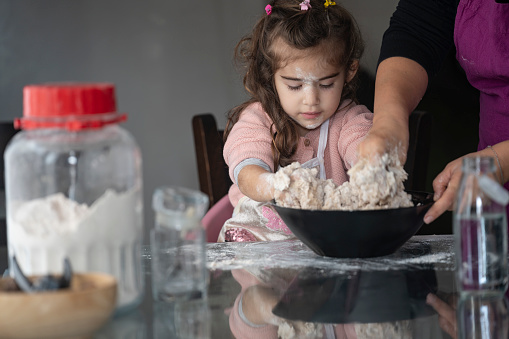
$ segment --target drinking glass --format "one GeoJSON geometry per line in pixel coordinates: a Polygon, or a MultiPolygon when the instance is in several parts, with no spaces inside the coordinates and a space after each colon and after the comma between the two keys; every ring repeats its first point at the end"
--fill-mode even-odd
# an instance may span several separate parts
{"type": "Polygon", "coordinates": [[[208,197],[201,192],[181,187],[164,186],[156,189],[153,196],[153,208],[155,212],[155,226],[150,233],[150,240],[152,259],[152,292],[155,300],[170,301],[181,301],[206,298],[208,279],[205,251],[205,232],[200,221],[208,207],[208,197]]]}

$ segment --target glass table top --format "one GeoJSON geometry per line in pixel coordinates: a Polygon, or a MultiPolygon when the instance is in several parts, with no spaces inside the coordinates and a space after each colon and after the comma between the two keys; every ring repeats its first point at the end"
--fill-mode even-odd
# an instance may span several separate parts
{"type": "MultiPolygon", "coordinates": [[[[269,338],[383,338],[451,338],[440,328],[437,312],[425,302],[429,292],[446,301],[452,301],[457,296],[454,275],[453,237],[449,235],[434,236],[414,236],[395,253],[382,257],[359,259],[330,258],[318,256],[298,240],[248,243],[207,243],[207,266],[209,274],[208,294],[206,298],[179,303],[153,302],[151,288],[151,258],[149,245],[142,248],[146,290],[144,299],[138,307],[128,312],[115,315],[105,327],[95,334],[94,338],[269,338]]],[[[497,312],[498,318],[490,313],[487,319],[503,330],[507,328],[507,305],[505,299],[487,300],[481,299],[456,304],[472,315],[475,304],[497,312]]],[[[6,249],[0,250],[0,271],[6,260],[6,249]]]]}

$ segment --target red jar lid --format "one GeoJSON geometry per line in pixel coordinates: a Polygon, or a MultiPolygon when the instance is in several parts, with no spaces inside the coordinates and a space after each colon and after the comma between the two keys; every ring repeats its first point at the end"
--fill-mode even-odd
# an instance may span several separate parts
{"type": "Polygon", "coordinates": [[[23,118],[15,120],[15,127],[26,129],[51,128],[63,128],[74,131],[93,128],[100,128],[105,125],[125,121],[128,116],[116,113],[115,89],[114,85],[109,83],[74,83],[50,83],[30,85],[25,86],[23,90],[23,118]]]}

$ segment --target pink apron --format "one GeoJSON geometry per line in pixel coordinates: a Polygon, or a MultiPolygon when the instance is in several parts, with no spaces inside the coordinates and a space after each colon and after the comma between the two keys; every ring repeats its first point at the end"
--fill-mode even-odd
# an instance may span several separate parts
{"type": "MultiPolygon", "coordinates": [[[[480,91],[480,108],[479,141],[478,150],[509,139],[509,3],[497,3],[493,0],[461,0],[458,7],[455,24],[454,39],[457,51],[456,57],[465,72],[470,84],[480,91]]],[[[504,187],[509,190],[509,182],[504,187]]],[[[503,173],[507,179],[509,173],[503,173]]]]}

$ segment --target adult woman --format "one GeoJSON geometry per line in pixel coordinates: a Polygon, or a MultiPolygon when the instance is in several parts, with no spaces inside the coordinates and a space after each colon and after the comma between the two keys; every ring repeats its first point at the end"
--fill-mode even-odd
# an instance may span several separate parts
{"type": "MultiPolygon", "coordinates": [[[[478,151],[467,155],[492,156],[498,166],[497,173],[501,183],[508,189],[509,165],[509,68],[506,63],[509,53],[509,0],[444,0],[438,1],[400,0],[389,27],[384,36],[376,78],[373,126],[366,138],[359,146],[360,157],[384,153],[399,147],[402,160],[406,158],[408,143],[408,116],[414,110],[426,91],[428,80],[437,73],[447,53],[454,44],[456,48],[456,58],[464,70],[470,84],[479,90],[480,115],[478,151]]],[[[424,217],[425,223],[430,223],[452,206],[460,182],[462,157],[448,164],[433,182],[436,202],[424,217]]],[[[430,293],[427,300],[439,313],[441,327],[452,336],[456,338],[455,310],[450,306],[430,293]]]]}
{"type": "MultiPolygon", "coordinates": [[[[360,156],[369,156],[375,153],[383,153],[400,146],[400,157],[405,160],[408,141],[408,116],[415,108],[425,93],[429,79],[437,73],[448,51],[454,44],[457,52],[456,56],[470,83],[480,91],[480,114],[478,151],[469,155],[480,155],[494,157],[500,182],[508,188],[507,180],[509,176],[509,69],[507,65],[507,58],[509,54],[509,4],[490,0],[451,0],[435,1],[401,0],[391,20],[391,24],[384,36],[376,78],[373,127],[364,141],[359,146],[360,156]]],[[[451,208],[459,183],[461,172],[461,157],[449,163],[433,182],[436,202],[426,215],[424,221],[429,224],[445,211],[451,208]]]]}

